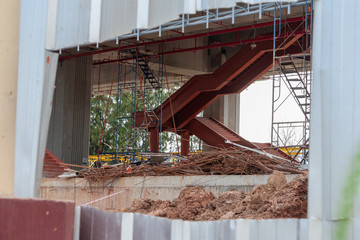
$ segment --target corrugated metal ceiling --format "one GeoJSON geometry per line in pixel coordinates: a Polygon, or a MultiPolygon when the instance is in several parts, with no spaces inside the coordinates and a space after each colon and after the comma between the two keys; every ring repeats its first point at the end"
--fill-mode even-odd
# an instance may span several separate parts
{"type": "MultiPolygon", "coordinates": [[[[153,28],[177,19],[183,14],[195,14],[199,11],[214,9],[239,7],[237,0],[123,0],[119,1],[107,0],[56,0],[49,1],[46,49],[56,50],[94,43],[104,42],[126,34],[132,33],[134,29],[146,29],[153,28]]],[[[243,0],[242,2],[253,4],[272,2],[267,0],[243,0]]],[[[285,2],[295,2],[295,0],[288,0],[285,2]]]]}

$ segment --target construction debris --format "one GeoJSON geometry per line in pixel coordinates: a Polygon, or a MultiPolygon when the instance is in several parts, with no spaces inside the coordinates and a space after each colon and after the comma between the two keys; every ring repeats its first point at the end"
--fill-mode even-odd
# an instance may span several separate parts
{"type": "Polygon", "coordinates": [[[161,176],[184,175],[245,175],[266,174],[270,174],[277,171],[287,174],[299,174],[303,172],[300,168],[300,164],[297,163],[275,158],[271,158],[267,156],[252,152],[245,151],[240,149],[235,149],[231,150],[221,150],[196,154],[192,155],[190,159],[174,163],[162,164],[155,165],[151,164],[131,165],[132,171],[126,171],[130,164],[123,164],[113,167],[84,169],[80,171],[79,176],[93,181],[115,179],[115,178],[133,176],[161,176]]]}
{"type": "Polygon", "coordinates": [[[152,200],[148,199],[142,200],[136,199],[130,208],[123,210],[127,212],[136,212],[155,216],[186,220],[197,221],[215,220],[245,218],[259,219],[280,218],[307,218],[307,202],[308,178],[307,174],[300,175],[288,184],[283,173],[276,172],[269,177],[267,184],[254,187],[251,192],[247,194],[239,191],[230,191],[220,194],[217,199],[211,192],[206,192],[202,187],[193,187],[182,190],[177,198],[172,201],[152,200]]]}

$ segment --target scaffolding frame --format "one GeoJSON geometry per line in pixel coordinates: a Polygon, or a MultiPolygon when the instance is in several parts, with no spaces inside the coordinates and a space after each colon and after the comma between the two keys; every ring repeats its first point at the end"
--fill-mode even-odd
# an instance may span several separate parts
{"type": "MultiPolygon", "coordinates": [[[[113,152],[103,152],[98,155],[111,155],[113,159],[111,163],[116,164],[124,161],[135,162],[142,159],[138,152],[149,152],[149,136],[148,125],[155,123],[158,128],[161,128],[161,117],[159,120],[154,113],[154,119],[151,118],[154,106],[161,106],[161,113],[163,98],[162,94],[163,80],[163,69],[162,62],[163,56],[159,55],[159,64],[158,75],[153,71],[149,65],[149,59],[146,55],[140,54],[137,48],[129,51],[120,51],[118,55],[117,72],[116,114],[115,148],[113,152]],[[142,111],[144,115],[144,122],[140,128],[135,128],[135,122],[136,114],[134,113],[142,111]],[[134,79],[126,83],[126,66],[130,66],[134,75],[134,79]],[[120,61],[121,56],[126,54],[132,54],[134,59],[130,61],[120,61]],[[151,101],[146,101],[154,96],[153,105],[148,106],[151,101]],[[151,122],[146,122],[149,117],[151,122]],[[148,79],[151,74],[151,81],[148,79]],[[153,82],[157,80],[158,84],[153,82]]],[[[161,135],[158,133],[159,144],[161,144],[161,135]]]]}
{"type": "Polygon", "coordinates": [[[312,2],[309,5],[306,1],[305,10],[305,19],[303,23],[306,31],[304,53],[293,55],[278,56],[277,52],[282,43],[277,46],[276,41],[280,35],[282,27],[281,24],[281,3],[274,3],[274,29],[273,52],[272,92],[272,112],[271,135],[271,154],[278,155],[280,151],[284,152],[290,156],[294,160],[304,163],[308,163],[309,149],[310,113],[312,76],[311,61],[312,29],[312,19],[313,15],[312,2]],[[289,101],[294,101],[302,113],[300,117],[290,121],[278,120],[278,111],[289,101]],[[291,141],[295,134],[299,135],[295,142],[291,141]],[[276,21],[279,21],[279,26],[276,25],[276,21]]]}

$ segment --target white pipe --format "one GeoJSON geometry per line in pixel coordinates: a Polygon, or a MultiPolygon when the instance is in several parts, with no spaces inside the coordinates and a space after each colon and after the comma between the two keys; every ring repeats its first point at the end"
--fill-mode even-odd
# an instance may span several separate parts
{"type": "Polygon", "coordinates": [[[244,146],[234,143],[228,140],[226,140],[225,143],[234,145],[235,146],[246,149],[247,150],[258,153],[262,155],[264,155],[271,158],[275,158],[288,161],[290,162],[290,160],[283,158],[280,157],[263,151],[261,151],[254,149],[244,146]]]}

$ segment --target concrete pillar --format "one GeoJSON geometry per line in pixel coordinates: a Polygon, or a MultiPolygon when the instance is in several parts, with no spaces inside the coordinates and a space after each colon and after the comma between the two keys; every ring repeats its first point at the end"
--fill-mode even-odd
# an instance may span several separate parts
{"type": "Polygon", "coordinates": [[[309,240],[359,239],[359,229],[358,225],[360,214],[359,181],[360,161],[359,157],[360,147],[360,85],[359,76],[360,62],[359,58],[360,54],[360,31],[356,31],[360,23],[359,11],[360,7],[360,2],[356,0],[342,1],[335,0],[325,1],[316,0],[314,7],[315,12],[314,27],[314,39],[312,59],[314,76],[312,92],[311,113],[309,190],[308,208],[309,226],[309,240]],[[348,237],[341,236],[335,237],[340,225],[342,230],[347,230],[348,237]]]}
{"type": "Polygon", "coordinates": [[[150,152],[158,152],[159,150],[159,132],[158,128],[153,128],[151,129],[150,130],[150,152]]]}
{"type": "MultiPolygon", "coordinates": [[[[239,134],[240,130],[240,94],[234,94],[222,96],[204,110],[204,117],[213,118],[217,120],[233,131],[239,134]]],[[[209,146],[203,144],[203,151],[210,151],[213,149],[209,146]]]]}
{"type": "Polygon", "coordinates": [[[239,134],[240,128],[240,94],[234,94],[230,95],[227,95],[223,96],[224,100],[224,125],[226,126],[235,132],[239,134]]]}
{"type": "Polygon", "coordinates": [[[222,96],[219,98],[212,104],[207,108],[204,111],[204,117],[211,117],[219,121],[232,130],[237,133],[239,133],[240,119],[240,95],[238,94],[231,94],[233,95],[228,95],[222,96]]]}
{"type": "Polygon", "coordinates": [[[190,155],[189,154],[190,148],[189,150],[190,146],[190,133],[187,131],[185,131],[180,134],[181,136],[181,155],[186,156],[190,155]]]}
{"type": "MultiPolygon", "coordinates": [[[[220,97],[213,103],[209,107],[204,110],[204,117],[211,117],[217,120],[222,123],[227,127],[234,131],[234,132],[239,133],[240,129],[240,94],[233,94],[229,95],[225,95],[220,97]]],[[[228,57],[225,50],[216,48],[217,49],[210,49],[211,55],[212,56],[209,60],[209,67],[212,71],[216,69],[227,61],[228,57]]]]}
{"type": "Polygon", "coordinates": [[[205,109],[203,114],[204,116],[209,118],[211,117],[219,121],[220,122],[224,123],[224,97],[222,96],[215,101],[208,107],[205,109]]]}
{"type": "Polygon", "coordinates": [[[82,165],[82,162],[88,158],[89,144],[90,109],[91,93],[91,79],[92,57],[82,57],[80,58],[72,59],[59,63],[56,79],[56,87],[54,96],[53,107],[47,144],[47,148],[53,152],[56,156],[64,162],[73,164],[82,165]]]}
{"type": "Polygon", "coordinates": [[[15,142],[16,95],[17,91],[18,52],[19,46],[19,33],[20,11],[20,0],[16,0],[12,1],[2,1],[0,9],[0,27],[1,31],[0,38],[0,91],[0,111],[2,115],[0,119],[0,151],[2,155],[0,162],[2,171],[0,175],[0,195],[5,194],[12,194],[14,185],[14,164],[15,142]]]}

